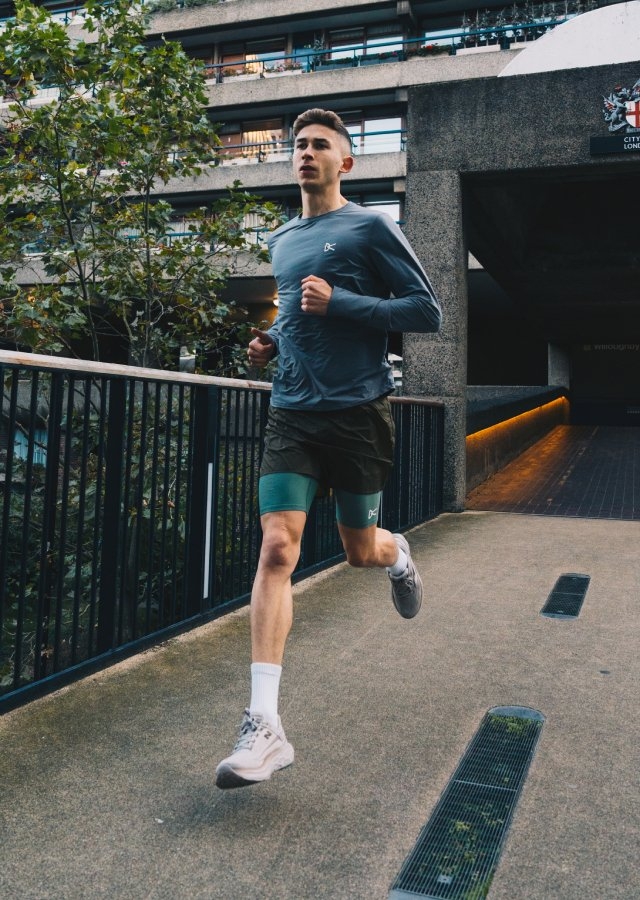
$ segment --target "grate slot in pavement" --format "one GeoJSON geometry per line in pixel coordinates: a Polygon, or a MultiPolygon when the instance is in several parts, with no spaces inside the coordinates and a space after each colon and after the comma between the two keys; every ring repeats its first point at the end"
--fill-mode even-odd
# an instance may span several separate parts
{"type": "Polygon", "coordinates": [[[546,604],[541,611],[541,615],[557,618],[574,618],[579,615],[590,581],[590,576],[581,574],[569,573],[560,576],[548,597],[546,604]]]}
{"type": "Polygon", "coordinates": [[[426,900],[466,900],[486,897],[512,817],[545,719],[541,713],[524,707],[496,707],[487,713],[408,857],[391,888],[388,900],[409,900],[417,897],[426,900]]]}

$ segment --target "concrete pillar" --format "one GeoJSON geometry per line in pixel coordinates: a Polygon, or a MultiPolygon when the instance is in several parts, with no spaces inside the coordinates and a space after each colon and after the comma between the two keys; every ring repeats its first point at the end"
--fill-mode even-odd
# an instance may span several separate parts
{"type": "Polygon", "coordinates": [[[441,331],[436,335],[406,334],[403,347],[403,378],[404,392],[409,395],[430,397],[445,402],[444,506],[448,511],[461,511],[464,507],[466,492],[465,442],[466,434],[467,302],[467,280],[468,256],[463,227],[461,178],[458,171],[410,171],[407,176],[406,234],[427,272],[443,307],[443,323],[441,331]]]}
{"type": "Polygon", "coordinates": [[[570,358],[565,348],[555,344],[548,343],[548,378],[547,382],[549,385],[562,386],[568,389],[570,388],[570,358]]]}

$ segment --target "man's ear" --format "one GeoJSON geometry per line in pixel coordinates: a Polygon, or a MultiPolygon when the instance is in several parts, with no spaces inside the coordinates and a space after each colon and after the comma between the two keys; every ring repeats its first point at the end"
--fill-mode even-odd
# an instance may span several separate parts
{"type": "Polygon", "coordinates": [[[340,169],[340,173],[348,173],[352,170],[354,163],[354,159],[352,155],[348,155],[343,158],[342,165],[340,169]]]}

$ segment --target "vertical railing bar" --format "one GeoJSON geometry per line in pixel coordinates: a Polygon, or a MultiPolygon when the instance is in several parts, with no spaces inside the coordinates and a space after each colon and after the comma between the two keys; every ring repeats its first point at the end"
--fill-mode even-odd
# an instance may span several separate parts
{"type": "MultiPolygon", "coordinates": [[[[261,465],[266,430],[270,405],[271,395],[269,391],[260,391],[260,398],[259,412],[260,420],[258,450],[258,465],[261,465]]],[[[256,567],[259,559],[262,544],[263,534],[259,514],[255,517],[254,532],[256,539],[256,567]]]]}
{"type": "MultiPolygon", "coordinates": [[[[182,462],[185,415],[185,397],[186,389],[181,384],[178,389],[178,406],[176,422],[176,445],[175,468],[174,498],[172,544],[173,551],[174,569],[171,603],[171,612],[173,619],[177,619],[179,573],[184,571],[185,553],[180,564],[178,559],[180,520],[182,505],[182,462]]],[[[180,607],[185,615],[186,599],[184,592],[186,580],[183,574],[181,578],[183,597],[180,607]]]]}
{"type": "Polygon", "coordinates": [[[258,405],[256,391],[251,390],[248,395],[251,399],[247,407],[248,416],[246,441],[248,441],[249,455],[247,472],[249,487],[247,506],[248,514],[247,537],[248,541],[247,554],[247,572],[250,582],[253,578],[254,552],[254,531],[253,524],[256,514],[255,504],[256,490],[256,453],[255,449],[256,439],[256,417],[258,405]]]}
{"type": "Polygon", "coordinates": [[[151,629],[152,614],[154,601],[155,549],[156,548],[155,531],[157,493],[158,489],[158,463],[160,416],[160,398],[161,382],[156,382],[153,397],[153,428],[150,445],[151,463],[150,467],[151,475],[148,504],[149,517],[148,522],[148,537],[147,544],[148,554],[146,583],[147,581],[147,595],[145,613],[145,633],[149,633],[151,629]]]}
{"type": "Polygon", "coordinates": [[[231,596],[241,594],[242,573],[236,563],[237,558],[243,559],[237,551],[237,538],[239,532],[240,540],[245,523],[244,519],[246,511],[240,505],[240,520],[238,516],[239,502],[238,489],[242,479],[240,460],[245,454],[240,454],[239,426],[240,420],[240,405],[242,401],[243,394],[242,390],[234,389],[233,394],[234,399],[233,408],[233,465],[232,488],[232,503],[231,522],[232,530],[230,544],[231,551],[230,558],[231,596]]]}
{"type": "Polygon", "coordinates": [[[69,503],[69,490],[71,459],[71,450],[73,423],[73,413],[75,382],[75,375],[69,374],[66,384],[67,398],[65,427],[63,436],[61,427],[61,443],[64,448],[62,456],[62,484],[59,517],[59,523],[57,547],[57,573],[55,595],[55,611],[53,661],[53,671],[58,671],[60,663],[60,656],[64,610],[64,588],[66,557],[65,551],[68,529],[69,503]]]}
{"type": "Polygon", "coordinates": [[[71,663],[76,664],[78,660],[78,654],[80,634],[80,612],[84,550],[86,502],[87,478],[89,455],[89,429],[91,410],[91,381],[86,376],[83,380],[84,390],[83,400],[81,449],[80,456],[80,473],[78,487],[79,496],[78,509],[78,519],[76,533],[76,564],[73,597],[73,609],[71,655],[71,663]]]}
{"type": "Polygon", "coordinates": [[[173,623],[172,612],[170,606],[168,611],[165,608],[166,555],[169,505],[170,462],[173,422],[172,412],[173,394],[172,386],[169,382],[163,390],[166,395],[166,412],[164,416],[165,427],[164,444],[163,487],[161,494],[161,530],[159,564],[160,576],[158,598],[161,622],[165,621],[168,612],[168,622],[173,623]]]}
{"type": "Polygon", "coordinates": [[[247,466],[247,462],[250,457],[248,451],[248,444],[250,395],[248,390],[243,390],[241,394],[243,399],[242,420],[242,439],[243,445],[241,479],[241,486],[240,507],[242,511],[243,519],[241,525],[239,538],[240,578],[240,592],[244,593],[247,584],[248,560],[245,556],[247,548],[247,535],[249,534],[250,522],[248,518],[249,512],[247,508],[247,484],[249,472],[247,466]]]}
{"type": "Polygon", "coordinates": [[[220,538],[221,525],[220,518],[220,491],[223,389],[216,387],[211,389],[208,411],[207,445],[210,476],[211,502],[207,520],[209,535],[210,557],[205,571],[209,586],[208,609],[214,608],[223,598],[223,579],[216,580],[217,550],[220,538]]]}
{"type": "Polygon", "coordinates": [[[144,476],[147,447],[148,384],[147,382],[140,382],[140,389],[142,393],[140,419],[140,446],[138,458],[135,529],[133,564],[133,577],[131,582],[133,593],[131,598],[132,608],[132,639],[138,636],[138,617],[137,612],[140,605],[138,599],[138,593],[140,586],[140,559],[142,536],[142,531],[144,519],[144,476]]]}
{"type": "Polygon", "coordinates": [[[195,615],[211,608],[212,595],[214,588],[212,576],[212,558],[215,554],[215,515],[210,504],[216,500],[214,491],[217,475],[217,439],[215,435],[215,411],[219,403],[219,387],[194,386],[191,390],[190,399],[187,493],[185,519],[186,523],[185,536],[186,559],[184,567],[186,611],[188,615],[195,615]]]}
{"type": "Polygon", "coordinates": [[[46,673],[49,650],[49,633],[52,593],[54,589],[53,561],[55,534],[57,515],[57,503],[59,476],[62,406],[63,400],[63,371],[56,371],[51,374],[51,385],[49,415],[47,434],[47,451],[45,477],[45,488],[40,558],[41,562],[38,596],[36,631],[36,647],[40,650],[35,654],[34,677],[42,678],[46,673]]]}
{"type": "Polygon", "coordinates": [[[252,581],[258,560],[258,546],[257,533],[260,526],[260,511],[258,507],[258,473],[260,438],[260,391],[252,391],[252,401],[251,408],[253,412],[251,424],[251,488],[249,512],[249,527],[250,557],[251,562],[250,571],[250,577],[252,581]]]}
{"type": "MultiPolygon", "coordinates": [[[[18,596],[18,607],[16,613],[16,625],[14,667],[14,686],[17,687],[21,679],[23,651],[23,636],[27,602],[26,601],[27,573],[30,554],[23,552],[21,556],[18,596]]],[[[34,424],[37,420],[39,380],[39,372],[34,372],[31,377],[30,405],[29,410],[29,423],[26,466],[25,471],[25,488],[34,484],[33,465],[35,444],[34,433],[34,424]]],[[[31,513],[33,493],[31,489],[26,489],[24,494],[23,511],[22,548],[29,547],[29,537],[32,527],[32,518],[31,513]]],[[[36,625],[33,644],[34,663],[33,670],[33,678],[36,679],[36,663],[39,659],[38,649],[40,645],[37,641],[38,630],[36,625]]],[[[15,400],[14,430],[17,425],[17,417],[19,370],[15,369],[15,383],[16,389],[15,400]]],[[[41,521],[41,530],[44,525],[41,521]]],[[[10,433],[15,434],[15,430],[10,433]]]]}
{"type": "Polygon", "coordinates": [[[419,460],[419,468],[421,480],[419,496],[419,504],[416,511],[416,520],[421,520],[428,503],[429,470],[428,466],[429,462],[429,453],[425,451],[428,447],[426,421],[426,410],[423,406],[420,411],[420,425],[419,446],[422,450],[419,460]]]}
{"type": "Polygon", "coordinates": [[[88,655],[92,657],[97,640],[96,626],[99,609],[100,573],[100,550],[104,528],[102,516],[103,510],[102,495],[104,478],[105,452],[105,429],[106,411],[109,398],[109,383],[106,377],[101,377],[96,387],[99,400],[98,431],[98,441],[96,451],[96,482],[94,508],[94,523],[92,557],[92,568],[88,633],[88,655]]]}
{"type": "MultiPolygon", "coordinates": [[[[14,444],[12,437],[15,433],[18,389],[18,370],[9,368],[9,376],[12,380],[10,393],[8,414],[6,459],[4,475],[2,522],[0,532],[0,598],[7,597],[9,532],[11,517],[14,444]]],[[[7,370],[3,365],[0,369],[0,377],[2,385],[1,410],[4,411],[5,395],[5,379],[7,375],[7,370]]],[[[4,632],[4,603],[0,601],[0,655],[2,651],[2,636],[4,632]]]]}
{"type": "MultiPolygon", "coordinates": [[[[229,409],[231,401],[231,393],[228,387],[224,392],[226,400],[224,407],[224,453],[222,503],[222,517],[221,522],[222,548],[220,556],[221,582],[221,600],[227,601],[227,587],[228,583],[227,570],[228,555],[227,550],[227,530],[229,499],[229,461],[230,457],[229,422],[229,409]]],[[[221,438],[223,433],[221,415],[220,432],[221,438]]]]}
{"type": "Polygon", "coordinates": [[[410,484],[416,487],[409,492],[409,524],[412,525],[416,522],[416,514],[419,507],[420,490],[422,482],[419,461],[419,455],[417,451],[417,441],[419,434],[415,432],[418,425],[418,411],[415,407],[410,407],[410,426],[409,430],[411,450],[410,459],[410,484]]]}
{"type": "MultiPolygon", "coordinates": [[[[202,494],[207,488],[207,464],[204,443],[199,434],[201,408],[206,406],[207,391],[192,384],[189,388],[189,412],[187,424],[185,521],[185,557],[183,566],[184,576],[184,592],[185,610],[191,611],[195,608],[200,608],[199,604],[200,594],[204,599],[207,595],[206,590],[201,588],[193,568],[201,558],[203,544],[196,537],[199,529],[203,529],[202,540],[208,524],[202,519],[196,517],[196,509],[200,507],[202,494]],[[200,487],[200,494],[196,493],[196,486],[200,487]],[[204,394],[205,398],[204,403],[200,398],[204,394]]],[[[206,580],[208,576],[204,573],[202,581],[206,580]]],[[[206,408],[202,415],[206,419],[206,408]]]]}
{"type": "MultiPolygon", "coordinates": [[[[154,470],[156,474],[156,481],[152,514],[154,523],[159,519],[160,539],[154,542],[154,546],[158,542],[158,562],[155,564],[155,551],[152,560],[153,569],[157,572],[158,583],[157,590],[157,627],[161,628],[164,621],[164,601],[165,567],[164,555],[166,543],[167,527],[166,513],[167,509],[167,473],[166,452],[161,464],[160,451],[161,446],[166,448],[166,433],[162,441],[160,437],[163,404],[164,386],[160,380],[156,386],[156,438],[154,442],[154,470]]],[[[171,433],[171,420],[168,411],[164,417],[165,431],[171,433]]],[[[155,536],[155,528],[151,527],[151,533],[155,536]]]]}
{"type": "Polygon", "coordinates": [[[107,437],[105,452],[105,493],[102,542],[97,645],[98,652],[106,652],[112,650],[116,641],[116,628],[118,604],[119,599],[117,595],[118,573],[117,561],[119,557],[122,509],[122,476],[124,449],[124,428],[126,397],[126,383],[124,379],[115,378],[111,381],[109,393],[107,437]]]}
{"type": "MultiPolygon", "coordinates": [[[[125,431],[123,436],[124,458],[124,468],[122,510],[122,529],[121,558],[119,564],[119,593],[120,601],[118,609],[117,634],[119,642],[125,641],[127,626],[133,634],[135,613],[132,609],[131,593],[128,589],[128,585],[130,554],[129,550],[134,530],[130,525],[131,491],[136,401],[136,383],[134,379],[127,379],[127,405],[125,431]]],[[[133,597],[137,597],[137,592],[134,586],[133,597]]]]}

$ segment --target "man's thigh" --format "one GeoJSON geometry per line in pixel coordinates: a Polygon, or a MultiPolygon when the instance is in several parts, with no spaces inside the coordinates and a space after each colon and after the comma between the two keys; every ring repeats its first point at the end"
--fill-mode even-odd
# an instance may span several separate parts
{"type": "Polygon", "coordinates": [[[367,493],[355,493],[337,488],[334,492],[336,501],[336,516],[338,524],[351,529],[367,529],[377,524],[379,517],[382,492],[378,491],[367,493]]]}
{"type": "Polygon", "coordinates": [[[259,481],[259,507],[261,516],[267,514],[293,511],[302,512],[307,515],[317,491],[318,482],[312,477],[291,472],[283,472],[261,475],[259,481]]]}

